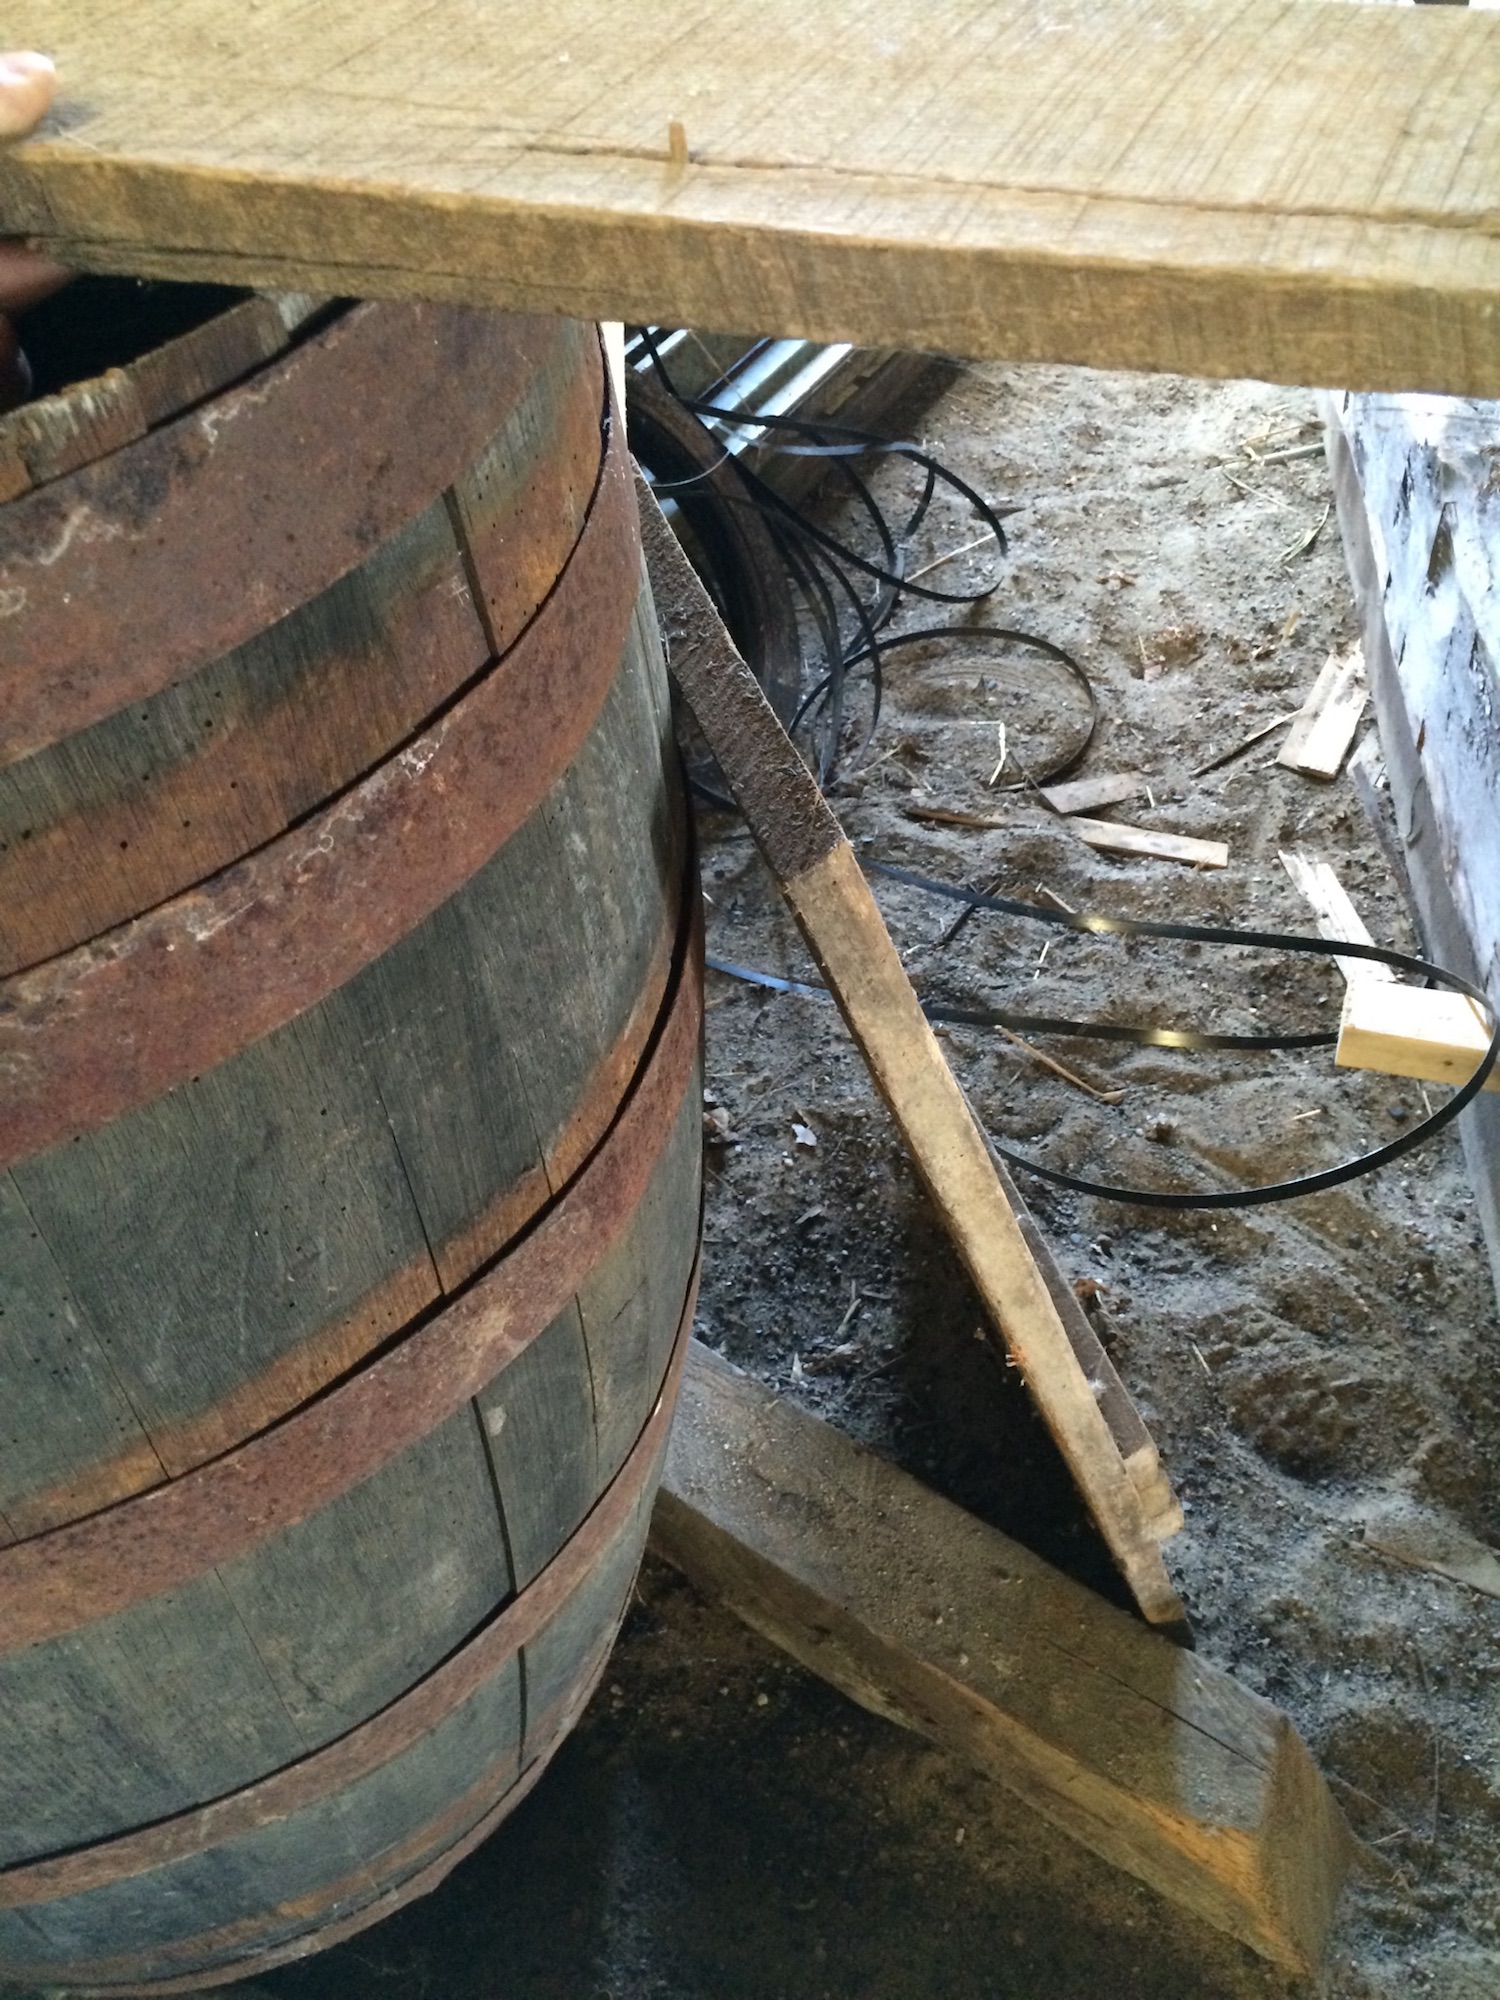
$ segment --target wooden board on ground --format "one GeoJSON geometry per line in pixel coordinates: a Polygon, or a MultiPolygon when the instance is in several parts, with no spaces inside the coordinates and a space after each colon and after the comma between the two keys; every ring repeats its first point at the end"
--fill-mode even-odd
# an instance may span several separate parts
{"type": "Polygon", "coordinates": [[[0,160],[0,215],[7,230],[38,233],[76,266],[374,296],[415,295],[632,321],[788,333],[959,354],[1488,395],[1500,394],[1500,231],[1500,19],[1474,8],[1329,7],[1318,0],[1072,0],[1039,13],[1034,0],[775,1],[715,14],[711,37],[649,0],[563,0],[532,10],[459,0],[435,10],[422,0],[264,0],[225,29],[223,0],[11,0],[5,34],[57,57],[62,97],[43,134],[0,160]]]}
{"type": "Polygon", "coordinates": [[[1138,796],[1147,789],[1142,773],[1133,771],[1114,774],[1103,774],[1039,787],[1039,795],[1051,809],[1061,815],[1085,813],[1138,796]]]}
{"type": "Polygon", "coordinates": [[[1365,709],[1367,695],[1362,647],[1357,643],[1343,653],[1330,653],[1301,709],[1295,715],[1276,761],[1282,766],[1316,778],[1330,780],[1338,774],[1365,709]]]}
{"type": "Polygon", "coordinates": [[[1138,1485],[1101,1403],[1105,1385],[1084,1370],[997,1173],[987,1142],[941,1052],[843,831],[741,658],[642,477],[637,477],[643,545],[668,646],[668,664],[806,940],[986,1307],[1029,1388],[1139,1606],[1152,1623],[1185,1633],[1184,1611],[1164,1568],[1158,1543],[1175,1525],[1173,1510],[1152,1477],[1138,1485]]]}
{"type": "Polygon", "coordinates": [[[1093,1851],[1274,1961],[1306,1972],[1321,1959],[1347,1856],[1349,1839],[1328,1790],[1286,1717],[1222,1672],[1166,1642],[1013,1542],[694,1345],[652,1528],[653,1549],[778,1646],[868,1708],[920,1733],[990,1776],[1093,1851]]]}
{"type": "Polygon", "coordinates": [[[1193,866],[1221,869],[1228,866],[1229,850],[1225,842],[1176,835],[1122,823],[1100,821],[1071,814],[1066,822],[1070,830],[1095,849],[1145,858],[1169,860],[1193,866]]]}

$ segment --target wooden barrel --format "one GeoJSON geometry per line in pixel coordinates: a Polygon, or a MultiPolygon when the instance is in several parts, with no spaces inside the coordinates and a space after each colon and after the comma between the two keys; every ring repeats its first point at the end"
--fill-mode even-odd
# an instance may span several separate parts
{"type": "Polygon", "coordinates": [[[434,308],[360,305],[309,319],[256,302],[90,389],[73,413],[24,411],[0,425],[0,767],[0,1981],[108,1992],[188,1990],[309,1953],[432,1886],[532,1785],[601,1672],[639,1558],[692,1305],[699,1223],[701,974],[661,651],[643,586],[631,483],[594,328],[434,308]]]}

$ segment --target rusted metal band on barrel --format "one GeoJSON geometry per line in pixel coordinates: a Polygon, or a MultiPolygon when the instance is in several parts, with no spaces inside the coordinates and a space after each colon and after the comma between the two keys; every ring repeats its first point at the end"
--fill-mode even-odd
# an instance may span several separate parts
{"type": "Polygon", "coordinates": [[[219,1564],[233,1560],[336,1499],[437,1426],[509,1364],[562,1310],[628,1223],[665,1148],[695,1065],[702,1020],[700,914],[694,906],[692,944],[681,953],[662,1032],[610,1134],[564,1193],[525,1237],[463,1292],[372,1363],[229,1454],[89,1518],[0,1549],[0,1654],[14,1653],[179,1586],[219,1564]]]}
{"type": "Polygon", "coordinates": [[[617,1474],[574,1534],[528,1585],[463,1647],[379,1714],[317,1752],[219,1800],[123,1836],[0,1871],[0,1907],[29,1907],[79,1895],[240,1838],[345,1789],[416,1744],[514,1658],[563,1608],[625,1526],[658,1475],[691,1332],[699,1279],[699,1256],[695,1258],[667,1369],[651,1414],[617,1474]]]}
{"type": "Polygon", "coordinates": [[[616,425],[585,528],[551,596],[513,647],[440,721],[329,807],[207,883],[49,963],[0,983],[0,1075],[6,1095],[0,1167],[108,1122],[204,1071],[313,1006],[388,949],[473,875],[529,816],[576,753],[601,709],[617,670],[640,582],[638,538],[628,456],[616,425]]]}
{"type": "Polygon", "coordinates": [[[121,451],[9,504],[0,518],[0,621],[6,670],[0,685],[0,764],[13,762],[165,687],[302,605],[368,556],[467,468],[526,390],[537,359],[557,337],[557,321],[422,305],[362,304],[248,382],[121,451]],[[411,396],[392,392],[415,371],[442,385],[442,394],[411,396]],[[162,549],[191,589],[164,588],[162,549]],[[306,532],[289,533],[288,519],[309,524],[306,532]]]}
{"type": "MultiPolygon", "coordinates": [[[[535,1167],[525,1170],[453,1238],[435,1241],[359,1299],[352,1313],[315,1331],[207,1409],[170,1427],[153,1426],[150,1437],[58,1485],[7,1503],[0,1548],[81,1519],[184,1474],[240,1445],[365,1361],[375,1347],[442,1297],[455,1294],[529,1225],[581,1167],[612,1125],[659,1025],[679,952],[680,915],[668,910],[634,1005],[616,1039],[585,1080],[566,1123],[535,1167]]],[[[696,893],[696,870],[684,873],[679,913],[696,893]]]]}

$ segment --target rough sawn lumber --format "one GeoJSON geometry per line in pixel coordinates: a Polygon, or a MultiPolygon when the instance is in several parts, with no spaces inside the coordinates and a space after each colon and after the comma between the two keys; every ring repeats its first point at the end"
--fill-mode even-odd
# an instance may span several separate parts
{"type": "Polygon", "coordinates": [[[989,1775],[1093,1851],[1277,1963],[1308,1971],[1321,1959],[1348,1852],[1348,1833],[1325,1785],[1286,1716],[1218,1670],[1146,1629],[1010,1540],[694,1344],[651,1530],[654,1550],[763,1635],[861,1704],[919,1733],[989,1775]]]}
{"type": "Polygon", "coordinates": [[[987,1310],[1004,1340],[1142,1612],[1159,1626],[1186,1631],[1185,1615],[1162,1562],[1158,1541],[1182,1524],[1153,1467],[1132,1464],[1137,1438],[1123,1452],[1103,1406],[1107,1381],[1083,1366],[1000,1180],[986,1140],[934,1038],[848,840],[733,644],[643,478],[637,477],[643,545],[667,642],[669,666],[811,950],[987,1310]]]}
{"type": "Polygon", "coordinates": [[[1320,0],[855,0],[759,0],[702,11],[654,0],[557,0],[541,9],[489,0],[267,0],[227,13],[222,0],[11,0],[5,38],[56,57],[62,94],[41,135],[0,159],[0,226],[41,236],[76,265],[352,295],[417,296],[724,330],[745,328],[961,354],[1482,395],[1500,393],[1500,18],[1478,9],[1333,6],[1320,0]]]}

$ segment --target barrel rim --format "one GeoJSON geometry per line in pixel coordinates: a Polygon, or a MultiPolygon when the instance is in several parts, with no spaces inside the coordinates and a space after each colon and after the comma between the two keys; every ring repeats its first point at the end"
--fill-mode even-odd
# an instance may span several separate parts
{"type": "Polygon", "coordinates": [[[0,982],[0,1073],[7,1074],[8,1113],[0,1137],[1,1168],[104,1125],[205,1071],[314,1006],[393,945],[483,866],[539,805],[578,751],[613,685],[639,587],[634,498],[621,428],[607,419],[606,445],[588,517],[552,590],[510,650],[433,724],[324,808],[207,881],[68,953],[0,982]]]}

